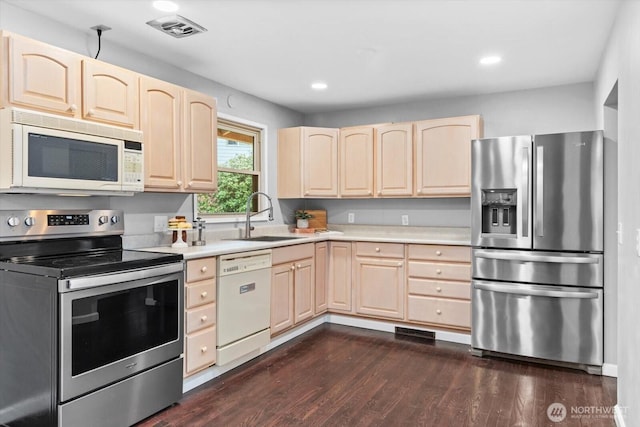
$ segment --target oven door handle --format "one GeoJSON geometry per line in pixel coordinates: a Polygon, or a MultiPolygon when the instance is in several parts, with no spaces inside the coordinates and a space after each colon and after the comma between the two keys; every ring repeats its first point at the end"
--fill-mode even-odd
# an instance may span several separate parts
{"type": "Polygon", "coordinates": [[[567,291],[539,290],[537,289],[520,289],[516,286],[509,285],[495,284],[474,283],[473,287],[480,290],[510,294],[528,296],[535,296],[555,298],[595,299],[598,299],[598,292],[567,291]]]}
{"type": "Polygon", "coordinates": [[[59,285],[61,290],[74,290],[114,284],[155,277],[183,271],[183,263],[179,262],[166,265],[134,270],[111,274],[90,276],[66,279],[60,280],[59,285]]]}

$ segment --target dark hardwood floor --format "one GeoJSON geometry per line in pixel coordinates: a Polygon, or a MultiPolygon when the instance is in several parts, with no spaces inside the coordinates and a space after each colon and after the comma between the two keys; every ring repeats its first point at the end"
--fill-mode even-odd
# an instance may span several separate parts
{"type": "Polygon", "coordinates": [[[145,427],[192,426],[491,426],[615,426],[611,411],[616,401],[616,379],[589,375],[580,371],[494,358],[477,358],[468,354],[468,346],[409,338],[397,337],[392,334],[342,326],[325,324],[250,362],[187,393],[179,403],[138,424],[145,427]],[[568,412],[564,422],[553,423],[546,414],[549,405],[556,402],[564,404],[568,412]],[[584,417],[587,408],[600,408],[601,415],[584,417]],[[575,411],[582,413],[583,417],[579,419],[575,411]]]}

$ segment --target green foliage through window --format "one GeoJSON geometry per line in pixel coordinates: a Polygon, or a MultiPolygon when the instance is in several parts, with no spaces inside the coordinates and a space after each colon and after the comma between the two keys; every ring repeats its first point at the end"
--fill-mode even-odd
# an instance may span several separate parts
{"type": "MultiPolygon", "coordinates": [[[[213,194],[200,194],[198,197],[198,210],[201,214],[244,213],[246,208],[246,201],[249,195],[258,189],[256,188],[257,180],[252,175],[234,172],[226,172],[220,171],[218,174],[218,191],[213,194]]],[[[233,169],[244,170],[253,168],[253,161],[252,156],[244,154],[239,154],[228,161],[228,167],[233,169]]]]}

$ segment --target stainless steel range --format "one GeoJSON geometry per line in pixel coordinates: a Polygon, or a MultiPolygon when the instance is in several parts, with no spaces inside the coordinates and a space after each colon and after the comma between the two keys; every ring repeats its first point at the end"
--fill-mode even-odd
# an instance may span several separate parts
{"type": "Polygon", "coordinates": [[[183,260],[179,255],[123,250],[121,235],[124,231],[122,211],[100,210],[32,211],[0,211],[0,395],[0,424],[11,426],[120,426],[131,425],[175,402],[182,397],[183,301],[183,260]]]}

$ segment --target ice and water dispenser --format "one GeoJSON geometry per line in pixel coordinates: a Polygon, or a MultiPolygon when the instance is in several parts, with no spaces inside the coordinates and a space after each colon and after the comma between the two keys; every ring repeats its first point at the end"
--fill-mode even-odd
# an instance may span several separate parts
{"type": "Polygon", "coordinates": [[[516,234],[517,218],[516,212],[517,202],[516,189],[482,189],[482,233],[493,234],[516,234]]]}

